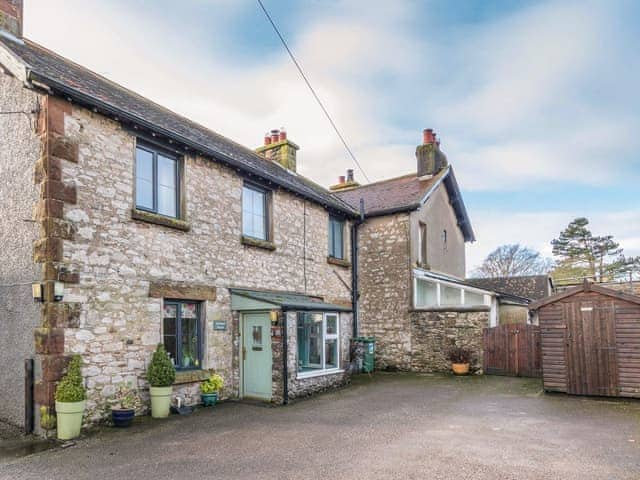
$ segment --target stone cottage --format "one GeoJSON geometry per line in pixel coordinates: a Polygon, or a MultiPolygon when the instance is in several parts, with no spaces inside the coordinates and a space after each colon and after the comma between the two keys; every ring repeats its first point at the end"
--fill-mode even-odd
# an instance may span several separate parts
{"type": "Polygon", "coordinates": [[[495,292],[465,283],[465,243],[476,239],[453,171],[432,129],[423,131],[423,143],[416,148],[417,171],[406,175],[361,186],[355,181],[351,170],[331,188],[335,196],[361,211],[364,221],[358,226],[357,239],[358,263],[357,268],[359,332],[363,335],[375,336],[377,341],[376,360],[378,368],[433,372],[451,370],[446,353],[453,345],[469,347],[474,353],[476,360],[474,364],[477,371],[482,363],[482,328],[497,325],[497,300],[495,292]]]}
{"type": "Polygon", "coordinates": [[[22,0],[0,0],[0,204],[0,245],[6,257],[0,275],[3,368],[0,372],[3,405],[0,417],[15,424],[29,423],[31,392],[25,394],[23,361],[35,358],[35,416],[39,406],[53,407],[55,386],[71,354],[81,354],[88,393],[88,421],[100,419],[99,404],[123,381],[146,389],[145,369],[155,346],[163,342],[179,372],[173,394],[192,404],[198,400],[198,383],[214,371],[225,377],[224,397],[251,398],[278,403],[346,382],[352,322],[351,225],[358,215],[356,209],[296,172],[296,146],[283,131],[270,131],[255,152],[154,103],[22,37],[22,0]]]}

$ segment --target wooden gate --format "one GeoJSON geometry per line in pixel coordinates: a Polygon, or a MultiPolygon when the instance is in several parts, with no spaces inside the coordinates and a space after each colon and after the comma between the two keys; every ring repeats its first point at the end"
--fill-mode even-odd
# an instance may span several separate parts
{"type": "Polygon", "coordinates": [[[483,332],[483,369],[485,374],[531,377],[541,377],[540,331],[538,326],[522,324],[508,324],[490,328],[485,328],[483,332]]]}
{"type": "Polygon", "coordinates": [[[602,301],[578,301],[564,304],[564,315],[567,327],[566,341],[567,349],[567,394],[614,396],[618,394],[618,376],[616,360],[615,308],[613,300],[602,301]]]}

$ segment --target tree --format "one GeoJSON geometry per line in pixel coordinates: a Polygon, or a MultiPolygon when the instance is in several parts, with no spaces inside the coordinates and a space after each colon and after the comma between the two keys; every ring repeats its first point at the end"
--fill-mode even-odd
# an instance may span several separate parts
{"type": "Polygon", "coordinates": [[[588,227],[589,223],[588,219],[581,217],[575,219],[562,231],[557,239],[552,240],[553,253],[558,261],[553,277],[559,280],[566,279],[591,278],[601,282],[614,279],[637,268],[640,263],[640,259],[636,257],[625,257],[622,249],[614,239],[612,235],[594,236],[588,227]]]}
{"type": "Polygon", "coordinates": [[[538,252],[518,244],[510,244],[498,247],[494,250],[486,257],[481,266],[474,271],[475,276],[487,278],[496,277],[503,277],[527,275],[546,274],[552,269],[553,265],[551,260],[544,257],[538,252]]]}

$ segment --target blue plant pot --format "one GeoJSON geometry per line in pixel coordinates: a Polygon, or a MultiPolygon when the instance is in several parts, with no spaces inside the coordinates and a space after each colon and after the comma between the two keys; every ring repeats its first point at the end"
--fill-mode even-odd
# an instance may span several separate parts
{"type": "Polygon", "coordinates": [[[114,426],[120,428],[126,428],[130,426],[134,418],[135,414],[135,409],[112,409],[111,413],[114,426]]]}
{"type": "Polygon", "coordinates": [[[212,393],[202,393],[201,396],[202,398],[202,402],[205,407],[208,406],[215,406],[216,403],[218,399],[218,394],[219,393],[216,392],[212,393]]]}

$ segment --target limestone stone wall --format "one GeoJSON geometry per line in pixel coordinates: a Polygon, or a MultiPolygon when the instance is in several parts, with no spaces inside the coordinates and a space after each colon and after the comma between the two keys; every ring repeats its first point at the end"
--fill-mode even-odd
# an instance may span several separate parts
{"type": "Polygon", "coordinates": [[[482,373],[482,329],[489,326],[489,310],[471,311],[421,311],[415,310],[410,313],[410,317],[412,341],[412,355],[411,366],[412,370],[422,372],[450,372],[450,363],[447,357],[448,350],[454,346],[467,348],[472,351],[474,358],[471,368],[474,373],[482,373]]]}
{"type": "Polygon", "coordinates": [[[39,237],[39,226],[33,219],[33,209],[39,197],[39,187],[34,183],[33,168],[40,155],[40,141],[35,131],[37,115],[29,113],[39,106],[39,96],[32,91],[23,88],[21,82],[0,70],[0,112],[17,111],[27,114],[0,115],[0,210],[0,246],[2,250],[2,266],[0,270],[0,320],[3,328],[0,337],[0,387],[2,404],[0,419],[21,426],[24,422],[24,359],[34,358],[34,330],[40,323],[40,304],[34,303],[30,283],[39,281],[41,277],[40,267],[33,263],[33,243],[39,237]]]}
{"type": "MultiPolygon", "coordinates": [[[[78,144],[78,163],[64,163],[64,178],[75,183],[77,190],[77,204],[64,206],[64,218],[72,223],[75,233],[73,240],[65,240],[63,247],[64,260],[79,276],[79,283],[66,285],[64,302],[78,302],[81,306],[79,327],[65,329],[65,352],[82,354],[85,362],[84,372],[89,390],[89,417],[98,415],[97,405],[122,381],[129,381],[145,389],[144,373],[152,350],[161,338],[162,298],[149,297],[150,282],[171,281],[217,289],[216,299],[203,301],[206,356],[202,367],[220,372],[226,383],[224,396],[236,396],[238,389],[238,316],[231,313],[229,286],[292,291],[322,296],[328,301],[350,304],[350,293],[337,276],[350,285],[351,268],[327,264],[328,213],[320,206],[281,190],[273,191],[273,224],[275,251],[241,244],[241,196],[243,179],[236,171],[201,157],[186,156],[184,160],[184,193],[186,216],[190,229],[185,231],[132,219],[134,176],[135,137],[116,122],[75,106],[72,115],[65,116],[65,135],[78,144]],[[226,331],[214,331],[211,323],[216,320],[226,320],[226,331]]],[[[189,398],[194,396],[192,384],[174,389],[189,398]]]]}
{"type": "Polygon", "coordinates": [[[409,320],[409,310],[411,299],[411,271],[409,245],[409,215],[405,213],[367,219],[365,223],[359,227],[359,290],[360,294],[359,309],[359,334],[366,336],[375,336],[377,341],[376,350],[376,369],[385,369],[409,370],[411,366],[411,332],[409,320]]]}

